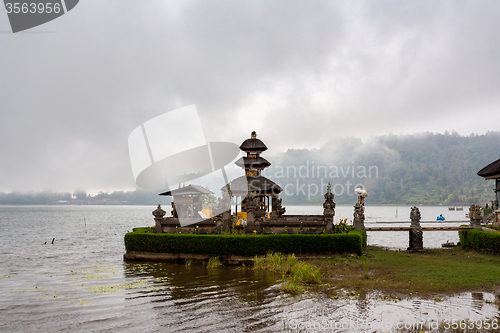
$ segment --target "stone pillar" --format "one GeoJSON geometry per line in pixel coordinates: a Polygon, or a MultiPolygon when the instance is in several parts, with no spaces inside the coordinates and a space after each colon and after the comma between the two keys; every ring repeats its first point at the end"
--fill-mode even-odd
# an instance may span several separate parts
{"type": "MultiPolygon", "coordinates": [[[[254,220],[254,230],[257,231],[255,232],[259,234],[263,231],[262,230],[260,222],[262,219],[259,218],[254,220]]],[[[252,231],[253,233],[253,230],[252,231]]]]}
{"type": "Polygon", "coordinates": [[[231,214],[229,210],[228,211],[224,211],[222,214],[222,229],[224,232],[232,230],[231,229],[231,214]]]}
{"type": "Polygon", "coordinates": [[[473,204],[469,207],[469,212],[470,226],[476,229],[482,230],[481,223],[482,218],[481,215],[481,210],[479,205],[473,204]]]}
{"type": "Polygon", "coordinates": [[[215,218],[215,220],[216,232],[220,234],[220,233],[224,231],[223,228],[223,220],[221,215],[217,215],[215,218]]]}
{"type": "Polygon", "coordinates": [[[252,191],[249,190],[247,194],[246,201],[247,220],[246,229],[246,233],[250,234],[251,232],[252,234],[255,229],[255,220],[260,217],[257,216],[259,216],[257,211],[260,209],[258,205],[259,205],[259,200],[252,191]]]}
{"type": "Polygon", "coordinates": [[[331,191],[331,185],[329,182],[327,189],[327,193],[324,195],[325,201],[323,204],[324,210],[323,215],[323,219],[326,226],[325,228],[327,233],[331,233],[333,229],[333,221],[335,213],[335,208],[336,204],[333,202],[334,196],[334,195],[331,191]]]}
{"type": "Polygon", "coordinates": [[[155,228],[154,232],[156,233],[160,233],[162,232],[162,228],[161,223],[163,220],[163,218],[166,213],[165,211],[161,209],[161,205],[159,203],[157,209],[152,212],[153,217],[154,215],[155,224],[155,228]]]}
{"type": "Polygon", "coordinates": [[[423,234],[422,229],[420,224],[421,216],[418,208],[415,206],[411,208],[410,216],[411,222],[411,228],[412,228],[409,232],[409,246],[407,250],[411,252],[419,251],[423,250],[423,234]]]}
{"type": "Polygon", "coordinates": [[[353,218],[354,216],[353,223],[353,227],[358,230],[363,230],[365,229],[364,222],[365,218],[364,213],[364,207],[362,203],[358,200],[354,207],[354,211],[353,218]]]}
{"type": "Polygon", "coordinates": [[[255,226],[256,220],[255,213],[252,211],[247,211],[247,217],[246,230],[245,230],[247,234],[251,234],[255,230],[255,226]]]}

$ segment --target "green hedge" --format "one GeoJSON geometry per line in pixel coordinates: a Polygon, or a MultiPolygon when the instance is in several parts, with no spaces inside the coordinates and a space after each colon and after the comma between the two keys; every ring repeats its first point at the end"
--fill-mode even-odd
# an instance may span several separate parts
{"type": "Polygon", "coordinates": [[[135,228],[133,232],[125,234],[125,247],[127,252],[133,251],[161,253],[191,253],[217,255],[236,255],[247,256],[264,255],[270,252],[292,253],[299,254],[342,253],[347,252],[361,255],[366,242],[366,231],[353,231],[341,234],[322,234],[318,235],[298,234],[244,235],[211,235],[155,233],[148,232],[148,228],[135,228]]]}
{"type": "Polygon", "coordinates": [[[481,230],[472,229],[470,230],[459,231],[460,241],[462,248],[469,249],[481,252],[485,252],[489,253],[498,254],[500,253],[500,232],[483,231],[481,230]]]}

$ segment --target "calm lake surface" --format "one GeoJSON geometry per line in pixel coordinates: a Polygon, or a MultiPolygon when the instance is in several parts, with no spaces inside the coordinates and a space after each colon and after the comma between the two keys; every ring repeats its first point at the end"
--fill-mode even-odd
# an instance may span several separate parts
{"type": "MultiPolygon", "coordinates": [[[[270,332],[284,331],[373,332],[397,332],[396,325],[424,322],[428,325],[440,320],[466,319],[490,321],[499,316],[496,295],[480,292],[450,296],[441,302],[413,297],[396,302],[389,302],[376,297],[376,292],[349,298],[330,299],[321,293],[312,293],[296,296],[285,295],[278,290],[282,278],[274,274],[245,268],[226,267],[209,270],[200,265],[185,265],[157,263],[123,262],[123,235],[136,226],[153,226],[152,206],[0,206],[0,254],[0,332],[225,332],[253,331],[270,332]]],[[[409,225],[410,207],[366,206],[366,226],[409,225]]],[[[448,207],[420,207],[423,221],[433,222],[425,225],[458,225],[466,223],[465,211],[448,211],[448,207]],[[435,223],[435,217],[442,213],[448,221],[464,221],[458,222],[435,223]]],[[[368,232],[368,243],[395,249],[406,249],[408,242],[408,232],[368,232]]],[[[424,232],[424,246],[430,248],[447,241],[458,242],[458,232],[424,232]]],[[[321,206],[286,206],[288,214],[322,214],[321,206]]],[[[352,219],[353,206],[337,206],[335,220],[342,218],[352,219]]]]}

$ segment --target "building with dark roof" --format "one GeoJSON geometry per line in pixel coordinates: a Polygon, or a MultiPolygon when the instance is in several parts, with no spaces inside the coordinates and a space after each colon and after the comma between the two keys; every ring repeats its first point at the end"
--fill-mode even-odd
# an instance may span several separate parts
{"type": "Polygon", "coordinates": [[[477,174],[482,177],[483,177],[487,180],[491,179],[495,179],[496,181],[496,185],[494,190],[496,194],[497,205],[498,207],[498,202],[500,202],[500,159],[491,163],[480,170],[477,174]]]}
{"type": "MultiPolygon", "coordinates": [[[[240,149],[247,154],[234,163],[245,170],[245,175],[235,179],[229,183],[230,192],[231,196],[235,196],[237,201],[240,197],[240,211],[245,212],[246,201],[246,197],[249,192],[258,199],[260,207],[264,208],[268,214],[271,206],[271,200],[278,200],[278,195],[282,192],[282,188],[277,184],[269,179],[261,175],[262,170],[270,166],[272,164],[264,158],[259,155],[268,148],[260,139],[257,139],[257,133],[253,131],[250,138],[245,140],[240,146],[240,149]]],[[[227,192],[227,186],[220,189],[227,192]]]]}
{"type": "Polygon", "coordinates": [[[173,210],[172,217],[193,218],[197,218],[199,213],[202,209],[201,195],[209,195],[214,193],[201,186],[195,185],[187,185],[189,186],[180,187],[177,189],[158,194],[160,195],[167,196],[173,196],[173,200],[172,204],[173,210]]]}

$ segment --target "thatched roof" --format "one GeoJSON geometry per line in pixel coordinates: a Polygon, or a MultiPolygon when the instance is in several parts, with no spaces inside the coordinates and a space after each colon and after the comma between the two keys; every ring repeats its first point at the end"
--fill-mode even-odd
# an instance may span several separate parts
{"type": "Polygon", "coordinates": [[[240,167],[245,168],[253,168],[251,169],[265,168],[271,165],[270,161],[269,163],[265,158],[259,156],[254,158],[243,157],[236,161],[235,164],[240,167]]]}
{"type": "MultiPolygon", "coordinates": [[[[245,195],[248,191],[248,184],[252,188],[250,189],[258,193],[256,195],[265,195],[278,194],[282,192],[282,188],[278,185],[265,177],[261,176],[242,176],[237,178],[230,182],[231,193],[236,196],[245,195]]],[[[220,189],[223,191],[227,191],[226,185],[220,189]]]]}
{"type": "Polygon", "coordinates": [[[250,151],[261,152],[267,150],[267,148],[265,144],[260,140],[256,138],[257,136],[256,132],[254,130],[251,134],[251,138],[247,139],[240,145],[240,149],[244,151],[250,151]]]}
{"type": "Polygon", "coordinates": [[[212,194],[214,193],[201,186],[195,185],[189,185],[184,187],[177,189],[158,194],[160,195],[171,196],[191,195],[206,194],[212,194]]]}
{"type": "Polygon", "coordinates": [[[493,162],[483,168],[477,173],[478,175],[487,179],[491,179],[500,178],[500,159],[498,160],[493,162]]]}
{"type": "Polygon", "coordinates": [[[244,151],[256,151],[261,152],[267,150],[267,148],[265,144],[259,139],[253,139],[249,138],[251,139],[247,139],[241,144],[240,149],[244,151]]]}

